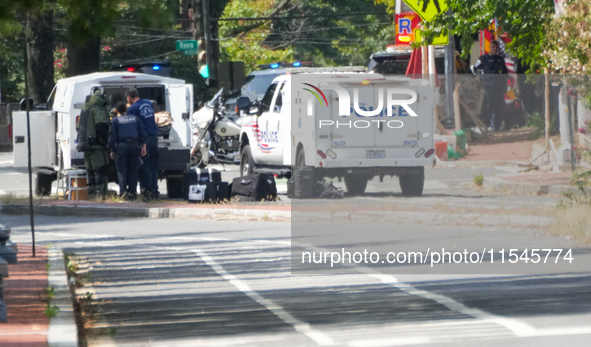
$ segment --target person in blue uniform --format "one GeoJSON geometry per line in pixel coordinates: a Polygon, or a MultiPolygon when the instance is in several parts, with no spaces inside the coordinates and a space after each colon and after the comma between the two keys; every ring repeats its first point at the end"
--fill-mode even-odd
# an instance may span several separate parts
{"type": "Polygon", "coordinates": [[[505,105],[504,96],[507,90],[507,77],[508,71],[506,66],[504,57],[499,54],[499,45],[498,41],[494,40],[490,42],[490,49],[488,54],[480,56],[477,62],[473,67],[473,71],[482,70],[483,74],[487,75],[482,78],[482,84],[487,94],[489,110],[492,111],[491,124],[492,132],[498,131],[502,123],[505,105]]]}
{"type": "Polygon", "coordinates": [[[137,116],[141,121],[144,126],[145,131],[147,135],[146,142],[146,153],[142,158],[142,163],[140,167],[139,178],[142,193],[144,200],[151,200],[159,198],[158,183],[158,177],[159,159],[157,133],[157,128],[155,120],[153,104],[150,100],[139,98],[139,94],[136,88],[131,88],[126,91],[127,102],[131,105],[127,111],[128,114],[137,116]]]}
{"type": "Polygon", "coordinates": [[[134,115],[126,114],[128,108],[122,101],[116,105],[117,114],[121,114],[113,120],[108,143],[111,158],[115,160],[117,172],[118,182],[120,189],[120,196],[131,201],[137,199],[137,191],[138,175],[140,167],[140,156],[146,156],[146,135],[143,124],[139,118],[134,115]]]}

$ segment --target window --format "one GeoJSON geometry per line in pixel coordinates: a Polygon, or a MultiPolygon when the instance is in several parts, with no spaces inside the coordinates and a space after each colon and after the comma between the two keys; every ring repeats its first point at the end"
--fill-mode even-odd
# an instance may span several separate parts
{"type": "Polygon", "coordinates": [[[268,112],[277,86],[277,83],[273,83],[267,90],[261,102],[261,111],[264,112],[268,112]]]}
{"type": "Polygon", "coordinates": [[[275,77],[276,77],[280,74],[265,74],[263,75],[251,75],[247,76],[241,89],[242,96],[246,96],[253,100],[261,98],[275,77]]]}
{"type": "Polygon", "coordinates": [[[281,86],[276,99],[273,112],[278,113],[281,111],[282,106],[282,102],[283,90],[286,83],[286,81],[284,81],[281,86]]]}

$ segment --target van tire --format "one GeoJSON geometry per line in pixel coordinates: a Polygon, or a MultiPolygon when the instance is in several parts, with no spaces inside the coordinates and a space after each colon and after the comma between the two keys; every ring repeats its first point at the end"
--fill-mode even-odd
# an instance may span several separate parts
{"type": "Polygon", "coordinates": [[[315,180],[313,168],[308,168],[305,170],[306,172],[298,170],[306,167],[305,162],[305,152],[303,148],[300,148],[296,154],[296,158],[294,170],[296,172],[292,172],[292,182],[293,198],[300,199],[304,199],[313,198],[314,192],[314,186],[315,180]]]}
{"type": "Polygon", "coordinates": [[[369,179],[365,177],[351,176],[345,176],[344,180],[347,191],[349,195],[353,195],[354,196],[363,194],[365,192],[369,179]]]}
{"type": "Polygon", "coordinates": [[[247,144],[242,148],[240,160],[240,177],[252,175],[254,163],[249,145],[247,144]]]}
{"type": "Polygon", "coordinates": [[[180,177],[167,177],[166,180],[167,194],[168,198],[172,199],[176,199],[183,198],[183,178],[182,176],[180,177]]]}
{"type": "Polygon", "coordinates": [[[399,178],[400,186],[402,191],[402,195],[406,197],[417,197],[421,196],[423,192],[424,182],[424,168],[421,168],[420,172],[415,174],[410,174],[400,175],[399,178]]]}

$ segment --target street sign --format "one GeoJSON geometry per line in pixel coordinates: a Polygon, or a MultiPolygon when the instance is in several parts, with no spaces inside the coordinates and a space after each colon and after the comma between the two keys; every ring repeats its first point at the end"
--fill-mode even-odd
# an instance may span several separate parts
{"type": "Polygon", "coordinates": [[[434,18],[438,14],[445,12],[449,7],[446,0],[403,0],[406,4],[416,12],[423,20],[428,21],[434,18]]]}
{"type": "Polygon", "coordinates": [[[198,50],[196,49],[191,49],[189,50],[183,50],[183,55],[187,56],[192,55],[196,55],[198,54],[198,50]]]}
{"type": "Polygon", "coordinates": [[[395,40],[396,45],[409,45],[410,43],[415,41],[415,36],[414,31],[420,21],[420,17],[414,13],[401,13],[395,15],[395,27],[396,31],[395,40]]]}
{"type": "MultiPolygon", "coordinates": [[[[443,34],[439,36],[434,38],[432,43],[430,45],[436,46],[445,45],[449,44],[449,35],[445,34],[443,34]]],[[[417,27],[414,31],[414,36],[416,41],[419,42],[422,40],[421,33],[421,29],[417,27]]]]}
{"type": "Polygon", "coordinates": [[[198,48],[197,41],[195,40],[180,40],[176,41],[176,50],[181,50],[185,51],[190,50],[197,50],[198,48]]]}

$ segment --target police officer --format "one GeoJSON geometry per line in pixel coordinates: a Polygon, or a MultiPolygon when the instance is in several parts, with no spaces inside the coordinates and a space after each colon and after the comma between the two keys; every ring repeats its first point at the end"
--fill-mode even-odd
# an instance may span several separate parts
{"type": "Polygon", "coordinates": [[[139,94],[136,88],[131,88],[126,91],[127,102],[131,105],[127,111],[128,115],[134,115],[138,117],[144,126],[147,135],[146,140],[146,155],[142,156],[143,163],[140,167],[139,178],[141,189],[144,196],[144,200],[156,199],[159,197],[158,184],[158,177],[159,159],[157,135],[157,128],[155,120],[153,104],[148,99],[139,99],[139,94]]]}
{"type": "Polygon", "coordinates": [[[118,182],[120,189],[120,196],[130,201],[137,199],[137,192],[138,174],[140,166],[140,156],[146,156],[146,134],[142,123],[139,118],[134,115],[126,114],[127,107],[122,101],[116,105],[117,112],[121,115],[114,119],[112,125],[109,140],[109,149],[111,158],[115,160],[117,170],[118,182]]]}
{"type": "Polygon", "coordinates": [[[109,116],[105,107],[106,102],[101,95],[101,92],[97,90],[94,94],[89,96],[82,110],[78,123],[77,150],[84,153],[84,160],[87,176],[88,195],[90,199],[98,198],[104,199],[107,193],[108,177],[108,158],[107,145],[109,133],[109,116]]]}
{"type": "Polygon", "coordinates": [[[499,130],[503,120],[503,114],[505,105],[504,98],[507,87],[507,76],[508,72],[503,55],[499,55],[499,45],[498,41],[494,40],[490,44],[489,54],[480,56],[478,62],[473,66],[473,70],[481,69],[485,75],[490,75],[482,79],[482,83],[487,95],[489,108],[492,112],[491,124],[492,132],[499,130]]]}

